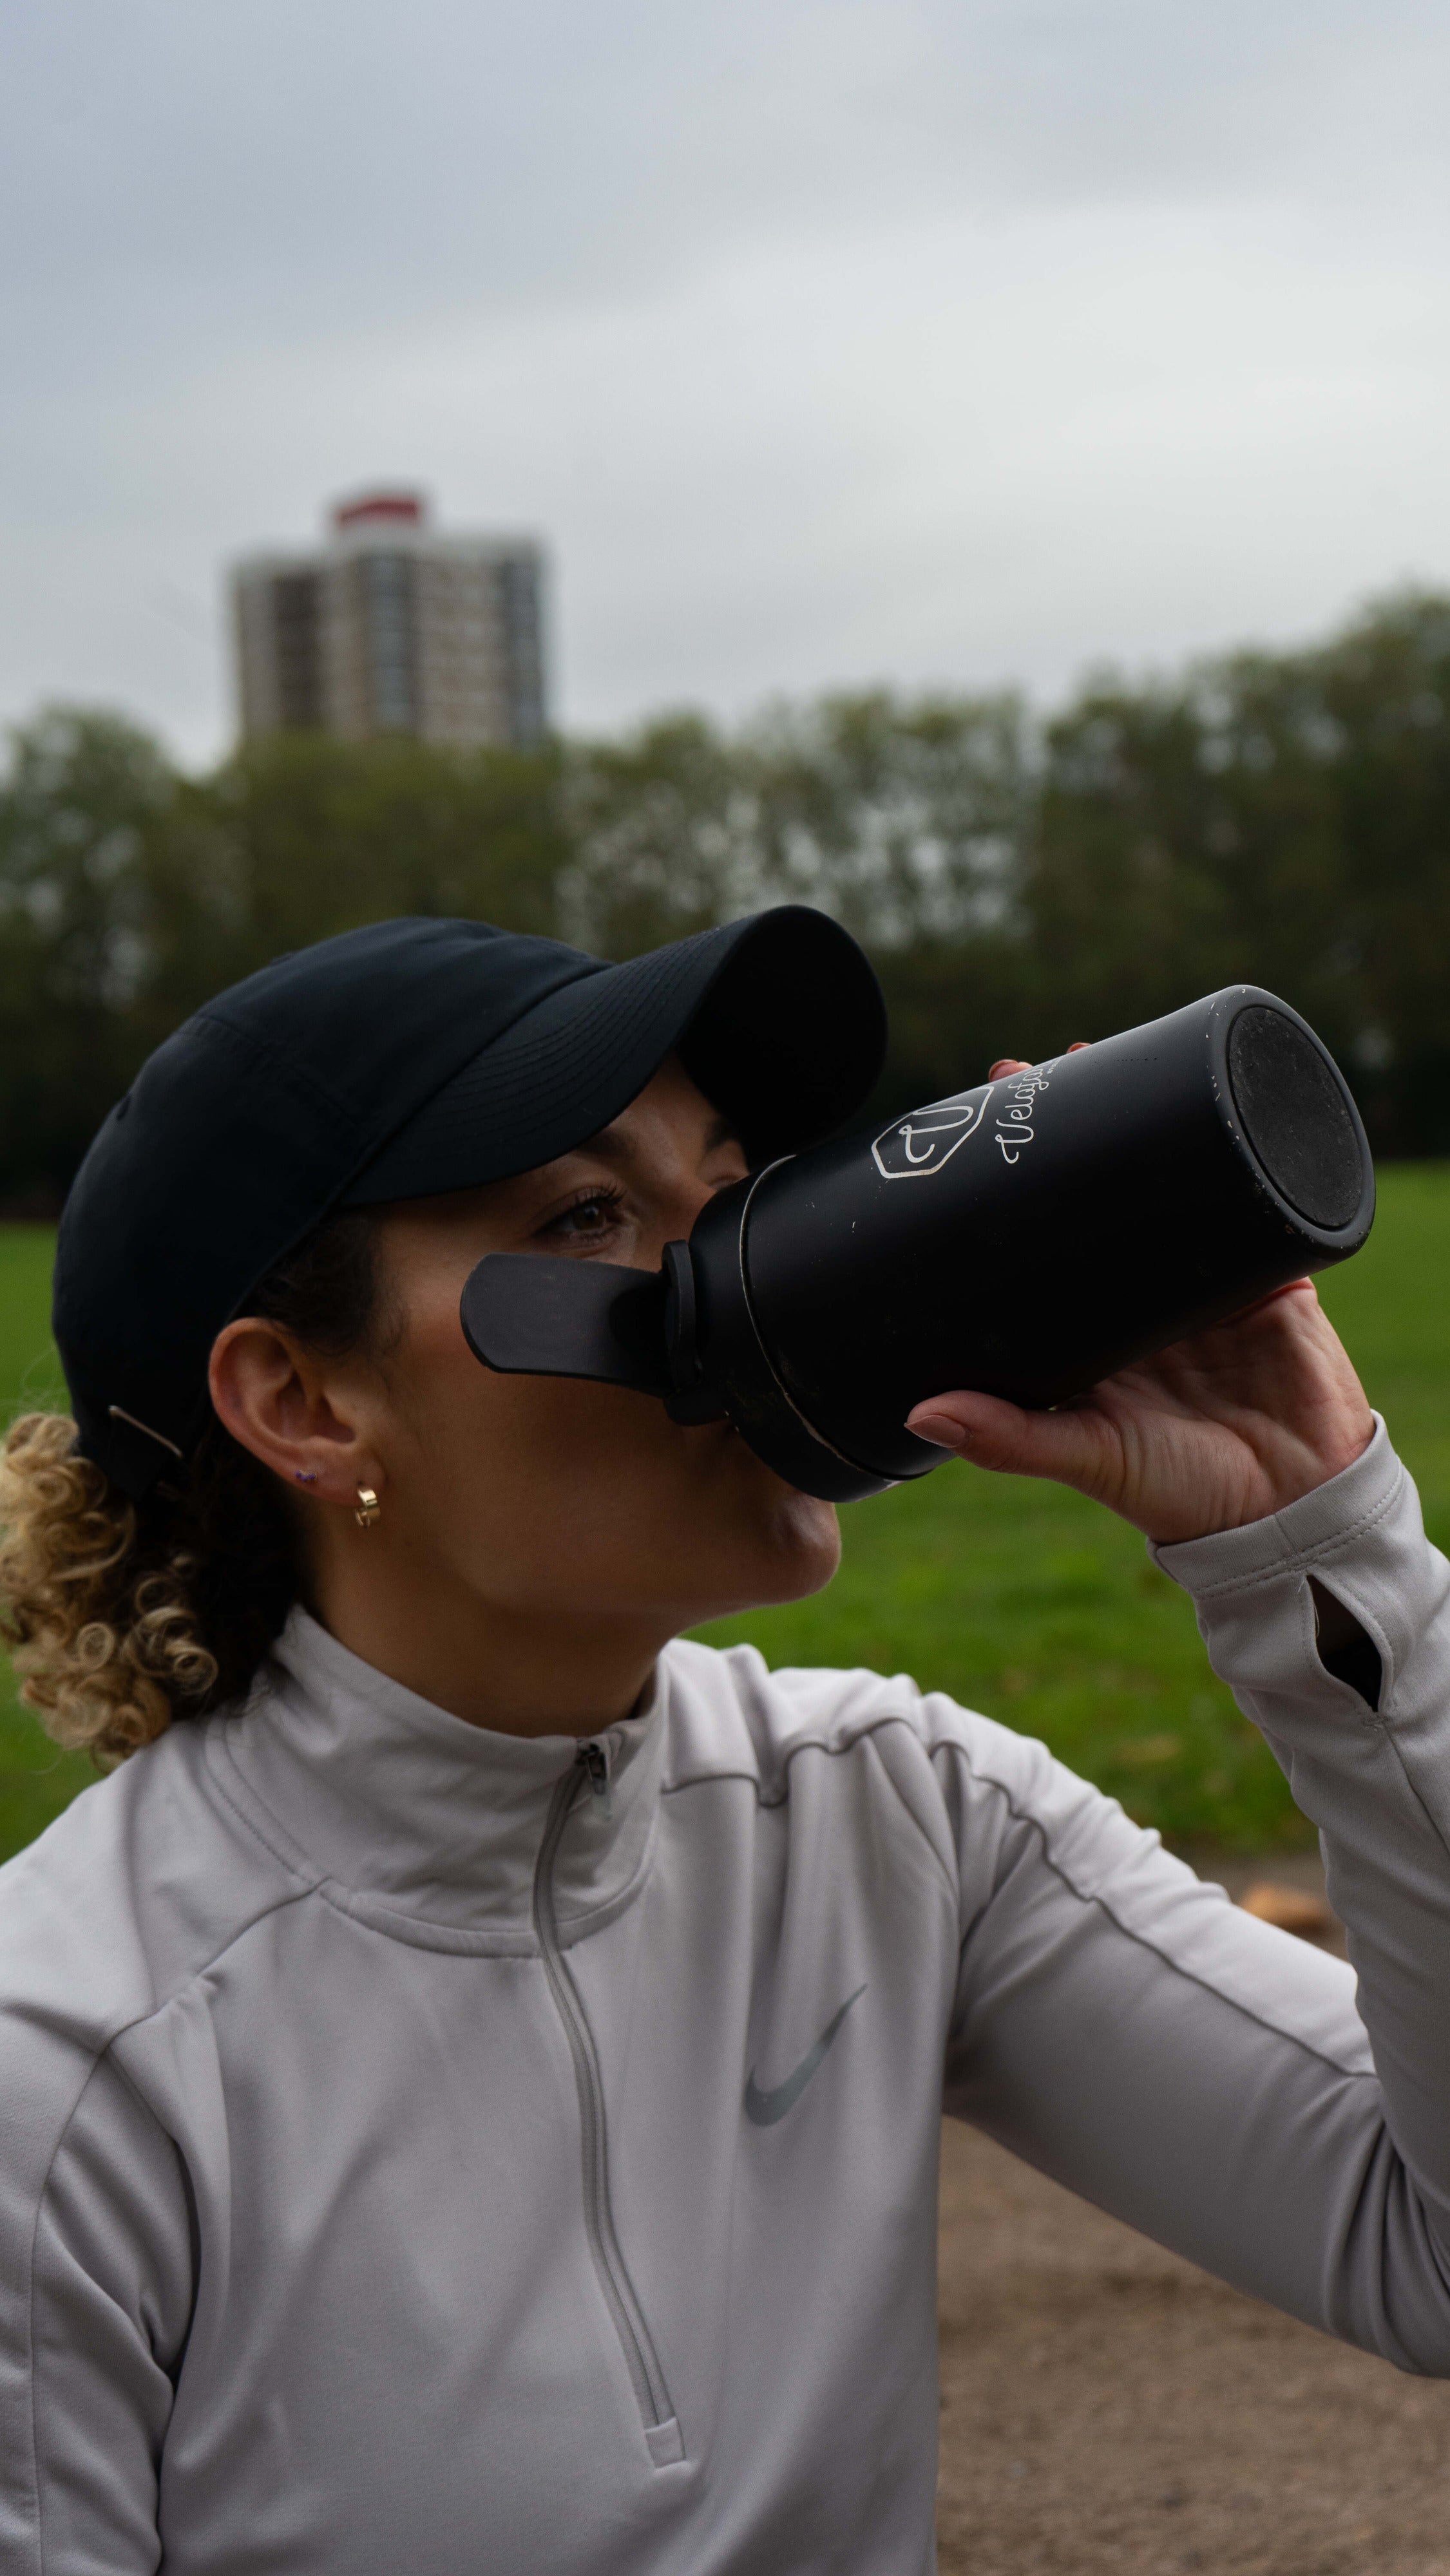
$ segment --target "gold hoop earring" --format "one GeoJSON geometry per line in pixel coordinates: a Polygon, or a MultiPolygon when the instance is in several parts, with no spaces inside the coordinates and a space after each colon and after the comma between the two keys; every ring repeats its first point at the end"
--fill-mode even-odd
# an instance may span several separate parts
{"type": "Polygon", "coordinates": [[[358,1525],[363,1528],[371,1528],[377,1524],[381,1516],[381,1505],[377,1494],[371,1487],[359,1485],[357,1489],[359,1504],[354,1516],[358,1525]]]}

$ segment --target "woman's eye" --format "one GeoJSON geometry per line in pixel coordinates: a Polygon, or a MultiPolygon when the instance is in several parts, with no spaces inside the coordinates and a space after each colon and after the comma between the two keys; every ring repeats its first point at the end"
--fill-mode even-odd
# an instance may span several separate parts
{"type": "Polygon", "coordinates": [[[549,1223],[544,1230],[548,1235],[566,1240],[580,1240],[609,1231],[619,1222],[618,1201],[612,1194],[602,1192],[578,1201],[549,1223]]]}

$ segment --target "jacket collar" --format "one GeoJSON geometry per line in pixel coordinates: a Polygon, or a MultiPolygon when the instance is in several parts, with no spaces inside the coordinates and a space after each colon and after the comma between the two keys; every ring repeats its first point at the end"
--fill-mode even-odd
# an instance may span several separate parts
{"type": "Polygon", "coordinates": [[[607,1767],[608,1795],[593,1794],[579,1764],[579,1740],[569,1734],[527,1740],[478,1728],[429,1703],[361,1661],[299,1608],[294,1608],[243,1709],[213,1722],[208,1752],[225,1786],[272,1848],[349,1912],[381,1929],[434,1946],[532,1952],[533,1875],[553,1797],[569,1774],[579,1779],[553,1868],[560,1938],[575,1941],[613,1915],[644,1877],[658,1800],[668,1684],[662,1664],[642,1710],[596,1735],[607,1767]]]}

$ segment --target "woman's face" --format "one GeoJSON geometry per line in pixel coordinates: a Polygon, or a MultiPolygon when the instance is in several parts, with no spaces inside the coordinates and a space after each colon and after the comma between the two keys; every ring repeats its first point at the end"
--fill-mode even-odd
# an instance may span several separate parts
{"type": "Polygon", "coordinates": [[[518,1178],[452,1196],[396,1205],[380,1213],[381,1292],[390,1328],[369,1424],[391,1555],[401,1547],[417,1570],[501,1613],[643,1622],[663,1636],[715,1613],[816,1591],[835,1572],[840,1542],[833,1507],[784,1485],[724,1422],[684,1428],[651,1396],[577,1380],[495,1374],[473,1358],[459,1324],[460,1293],[474,1264],[493,1251],[658,1268],[666,1242],[687,1236],[704,1202],[747,1170],[739,1143],[673,1058],[625,1112],[589,1144],[518,1178]]]}

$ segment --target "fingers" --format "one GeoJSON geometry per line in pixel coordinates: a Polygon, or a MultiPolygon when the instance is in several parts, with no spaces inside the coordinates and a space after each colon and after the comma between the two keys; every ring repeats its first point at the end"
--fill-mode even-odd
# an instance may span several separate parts
{"type": "MultiPolygon", "coordinates": [[[[988,1079],[994,1081],[1031,1069],[1031,1061],[1026,1059],[1002,1058],[990,1065],[988,1079]]],[[[1072,1043],[1065,1052],[1079,1052],[1087,1050],[1091,1042],[1078,1041],[1072,1043]]]]}
{"type": "Polygon", "coordinates": [[[919,1437],[989,1471],[1055,1479],[1086,1491],[1100,1492],[1108,1480],[1106,1449],[1116,1438],[1111,1425],[1096,1411],[1068,1408],[1055,1412],[1028,1412],[1000,1399],[973,1391],[958,1391],[920,1403],[908,1416],[906,1427],[919,1437]]]}

